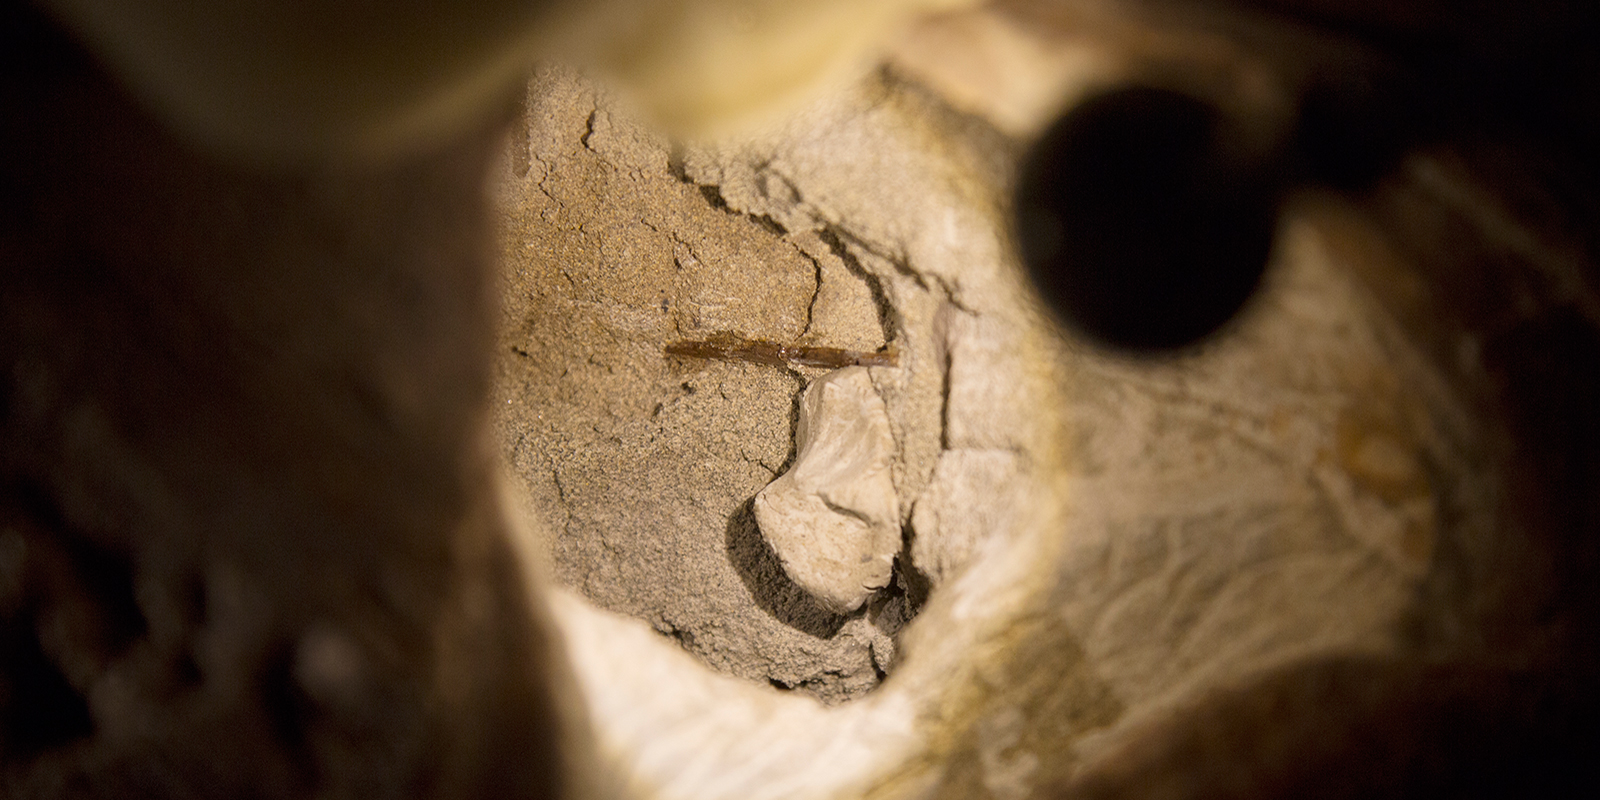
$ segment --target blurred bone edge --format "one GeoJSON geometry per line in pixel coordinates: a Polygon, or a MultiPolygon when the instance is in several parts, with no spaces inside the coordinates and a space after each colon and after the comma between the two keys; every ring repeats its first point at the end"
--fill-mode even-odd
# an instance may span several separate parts
{"type": "Polygon", "coordinates": [[[588,740],[562,688],[568,670],[559,639],[524,570],[497,487],[498,462],[484,445],[495,295],[483,179],[500,144],[499,131],[483,122],[422,154],[379,166],[253,169],[217,159],[140,103],[72,33],[27,2],[0,7],[0,46],[9,67],[0,119],[3,271],[0,311],[0,797],[402,797],[579,796],[568,757],[588,740]]]}
{"type": "Polygon", "coordinates": [[[802,398],[795,438],[797,455],[791,468],[758,494],[753,503],[758,526],[790,578],[831,610],[843,614],[859,609],[872,593],[890,584],[895,553],[900,549],[899,510],[890,470],[894,447],[885,404],[872,385],[867,368],[851,367],[827,374],[808,385],[802,398]]]}
{"type": "Polygon", "coordinates": [[[688,136],[755,125],[872,66],[875,47],[920,12],[975,4],[973,0],[812,0],[800,4],[785,0],[485,0],[479,2],[335,3],[259,0],[183,4],[167,0],[36,0],[41,6],[85,44],[130,94],[191,143],[235,161],[257,164],[301,164],[344,159],[376,164],[425,152],[508,113],[535,62],[556,60],[584,67],[611,80],[657,123],[688,136]]]}

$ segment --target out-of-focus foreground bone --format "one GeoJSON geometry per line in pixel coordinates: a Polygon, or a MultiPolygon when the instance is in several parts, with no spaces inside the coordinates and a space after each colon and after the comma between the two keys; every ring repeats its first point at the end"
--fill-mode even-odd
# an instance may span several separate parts
{"type": "Polygon", "coordinates": [[[803,3],[780,0],[500,0],[387,4],[249,0],[197,4],[164,0],[43,0],[93,46],[123,82],[174,125],[215,149],[254,160],[349,158],[376,160],[412,152],[458,134],[496,114],[537,58],[561,57],[599,68],[637,89],[637,95],[660,120],[688,129],[700,129],[782,104],[858,63],[883,37],[921,9],[970,4],[971,0],[812,0],[803,3]]]}

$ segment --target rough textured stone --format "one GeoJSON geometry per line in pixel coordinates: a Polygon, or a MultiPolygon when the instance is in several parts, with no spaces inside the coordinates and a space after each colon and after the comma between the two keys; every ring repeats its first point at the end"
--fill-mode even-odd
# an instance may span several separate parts
{"type": "Polygon", "coordinates": [[[894,558],[901,548],[898,504],[890,471],[894,447],[887,414],[865,368],[852,366],[826,375],[810,383],[802,394],[795,436],[797,455],[789,470],[755,496],[754,512],[762,534],[790,578],[837,613],[854,612],[874,592],[888,587],[893,577],[894,558]]]}

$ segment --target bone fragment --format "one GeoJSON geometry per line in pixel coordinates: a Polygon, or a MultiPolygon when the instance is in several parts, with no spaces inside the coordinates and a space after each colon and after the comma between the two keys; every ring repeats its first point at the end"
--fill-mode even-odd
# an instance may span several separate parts
{"type": "Polygon", "coordinates": [[[901,544],[897,498],[890,471],[894,445],[885,404],[872,385],[866,368],[850,367],[827,374],[810,384],[803,395],[796,435],[798,453],[792,468],[756,495],[754,507],[759,528],[792,580],[831,610],[842,614],[859,608],[873,592],[890,584],[894,556],[901,544]]]}

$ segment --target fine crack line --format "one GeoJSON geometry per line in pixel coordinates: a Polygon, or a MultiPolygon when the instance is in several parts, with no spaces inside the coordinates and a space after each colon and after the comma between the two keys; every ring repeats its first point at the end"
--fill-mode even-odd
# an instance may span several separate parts
{"type": "Polygon", "coordinates": [[[939,438],[941,454],[951,449],[950,437],[951,421],[951,405],[953,352],[947,331],[940,333],[942,341],[938,344],[942,355],[940,426],[939,438]]]}
{"type": "Polygon", "coordinates": [[[944,275],[934,274],[932,278],[947,303],[962,312],[974,316],[979,316],[980,312],[967,305],[960,297],[957,288],[944,275]]]}
{"type": "MultiPolygon", "coordinates": [[[[844,237],[858,241],[847,232],[831,224],[818,231],[818,236],[844,265],[847,270],[865,283],[872,298],[882,334],[886,343],[892,344],[898,340],[900,332],[899,314],[889,297],[881,277],[866,268],[849,249],[844,237]]],[[[874,252],[869,248],[865,248],[870,253],[874,252]]]]}
{"type": "Polygon", "coordinates": [[[595,132],[596,120],[600,110],[597,108],[590,112],[586,120],[584,133],[580,137],[580,144],[587,150],[598,155],[599,154],[590,141],[591,137],[595,132]]]}
{"type": "Polygon", "coordinates": [[[550,474],[558,493],[558,499],[565,505],[569,500],[567,491],[563,481],[561,479],[559,469],[552,469],[550,474]]]}
{"type": "Polygon", "coordinates": [[[794,242],[786,238],[797,253],[810,262],[814,269],[814,287],[806,308],[805,324],[798,338],[804,339],[811,332],[815,316],[815,310],[823,285],[824,273],[820,259],[813,256],[794,242]]]}
{"type": "MultiPolygon", "coordinates": [[[[560,476],[560,470],[553,465],[549,471],[552,482],[557,490],[558,498],[557,506],[563,515],[563,520],[560,525],[560,531],[559,538],[570,542],[576,540],[578,536],[573,530],[577,522],[572,505],[573,499],[569,498],[567,489],[560,476]]],[[[611,545],[602,538],[601,545],[609,550],[611,545]]],[[[547,464],[550,459],[546,458],[547,464]]],[[[557,543],[552,542],[553,546],[557,543]]]]}
{"type": "Polygon", "coordinates": [[[817,496],[821,501],[826,509],[836,514],[857,520],[870,528],[875,524],[864,512],[838,504],[820,492],[817,496]]]}
{"type": "Polygon", "coordinates": [[[913,281],[922,289],[926,291],[931,290],[926,275],[912,267],[908,256],[901,252],[889,252],[837,223],[825,222],[823,230],[834,233],[840,240],[886,262],[899,274],[913,281]]]}
{"type": "Polygon", "coordinates": [[[716,183],[701,183],[688,173],[684,150],[680,147],[674,149],[668,156],[668,171],[682,183],[695,188],[710,207],[726,214],[753,222],[774,235],[785,238],[789,232],[787,228],[767,213],[755,213],[735,208],[729,204],[721,189],[721,185],[716,183]]]}
{"type": "MultiPolygon", "coordinates": [[[[702,258],[690,242],[674,231],[668,234],[675,243],[682,245],[687,252],[690,258],[694,260],[697,265],[702,266],[708,266],[706,261],[702,258]]],[[[675,258],[675,263],[680,272],[685,266],[675,258]]]]}
{"type": "Polygon", "coordinates": [[[535,183],[536,188],[554,205],[560,209],[564,205],[551,192],[547,186],[553,172],[553,166],[537,154],[532,154],[529,164],[530,168],[532,163],[539,163],[541,170],[541,175],[535,183]]]}

